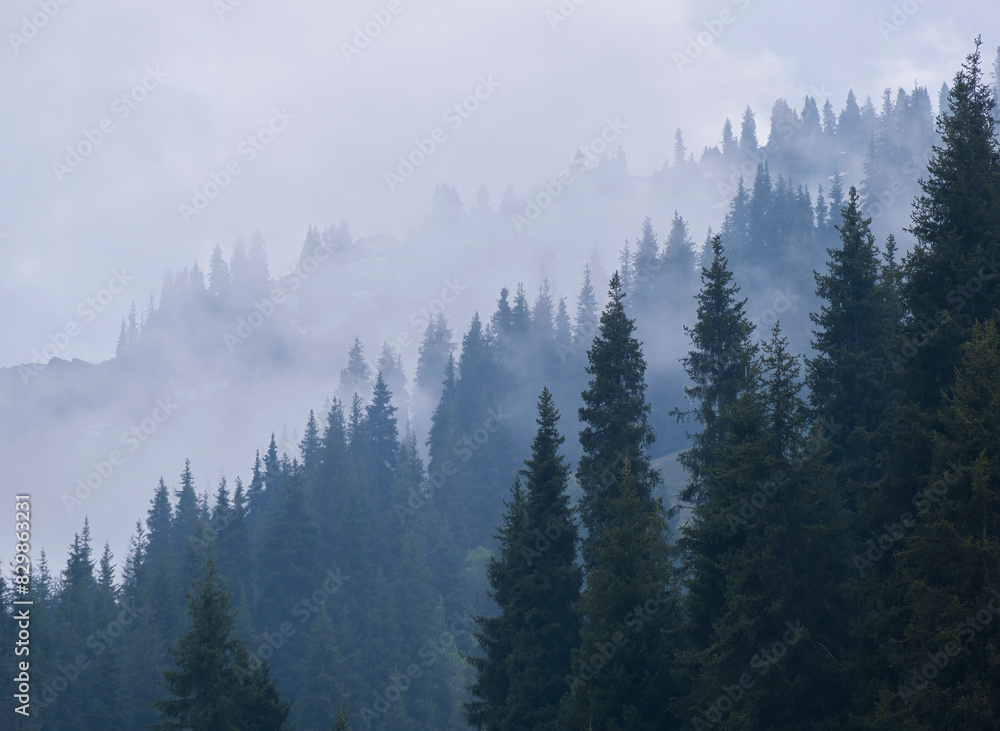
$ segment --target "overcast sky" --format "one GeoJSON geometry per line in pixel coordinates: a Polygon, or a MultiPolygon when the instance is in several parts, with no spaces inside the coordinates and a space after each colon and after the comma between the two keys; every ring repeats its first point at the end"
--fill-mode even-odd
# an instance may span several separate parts
{"type": "Polygon", "coordinates": [[[628,126],[621,139],[633,175],[648,176],[670,157],[674,130],[681,127],[692,150],[717,141],[725,117],[737,122],[746,104],[755,109],[763,142],[771,103],[782,96],[798,109],[805,94],[831,98],[838,110],[851,86],[862,99],[887,87],[928,85],[936,102],[940,82],[951,78],[981,32],[990,63],[1000,40],[1000,4],[985,0],[862,0],[837,2],[628,0],[563,0],[436,0],[289,0],[175,0],[170,5],[132,0],[8,0],[0,11],[0,129],[0,301],[6,314],[0,339],[0,366],[25,363],[72,319],[82,327],[59,355],[97,361],[112,356],[120,318],[131,302],[159,292],[164,270],[206,260],[216,241],[229,251],[237,235],[259,228],[269,243],[272,271],[285,271],[297,254],[307,227],[347,219],[355,236],[385,233],[400,237],[423,216],[436,183],[453,182],[467,203],[484,181],[497,203],[508,182],[522,192],[563,168],[576,146],[600,133],[608,117],[628,126]],[[384,174],[438,127],[444,132],[427,161],[391,193],[384,174]],[[92,322],[77,307],[108,285],[117,272],[128,284],[92,322]],[[195,206],[195,189],[205,190],[228,166],[239,171],[204,211],[184,216],[181,205],[195,206]],[[478,89],[478,109],[463,116],[444,115],[478,89]]]}

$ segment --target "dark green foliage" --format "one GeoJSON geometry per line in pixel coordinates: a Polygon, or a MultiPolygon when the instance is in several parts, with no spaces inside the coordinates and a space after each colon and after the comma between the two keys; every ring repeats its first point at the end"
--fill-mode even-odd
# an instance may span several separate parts
{"type": "Polygon", "coordinates": [[[384,510],[388,507],[393,473],[395,469],[399,446],[398,441],[398,432],[395,415],[398,408],[392,405],[392,396],[380,371],[377,377],[371,403],[366,407],[365,430],[368,446],[367,455],[368,465],[372,478],[374,494],[380,509],[384,510]]]}
{"type": "Polygon", "coordinates": [[[379,355],[376,366],[376,372],[381,375],[389,391],[392,395],[392,402],[399,414],[397,419],[404,422],[409,422],[410,403],[406,388],[407,380],[403,367],[401,354],[387,343],[385,343],[379,355]]]}
{"type": "Polygon", "coordinates": [[[349,352],[347,365],[341,370],[340,377],[339,395],[342,400],[349,401],[357,393],[364,401],[370,396],[372,385],[372,371],[365,358],[362,344],[360,338],[356,338],[349,352]]]}
{"type": "Polygon", "coordinates": [[[478,675],[471,692],[479,699],[468,704],[468,719],[473,726],[483,729],[527,728],[556,730],[556,717],[566,686],[563,679],[571,672],[570,655],[578,641],[579,621],[575,611],[582,581],[582,571],[575,561],[577,532],[567,493],[569,467],[558,451],[564,439],[557,431],[558,413],[553,404],[551,395],[546,388],[539,398],[536,436],[532,445],[532,454],[512,491],[512,498],[498,534],[500,558],[490,560],[487,569],[493,596],[501,612],[498,618],[477,617],[477,639],[484,656],[469,658],[478,675]],[[521,489],[520,477],[524,477],[526,492],[521,489]]]}
{"type": "Polygon", "coordinates": [[[265,665],[253,663],[242,641],[232,638],[234,624],[230,603],[211,559],[206,564],[204,578],[189,597],[190,628],[171,652],[177,668],[163,671],[164,687],[171,697],[153,704],[164,718],[158,729],[191,729],[209,731],[243,731],[254,729],[277,731],[292,728],[288,723],[290,704],[282,702],[265,665]]]}
{"type": "Polygon", "coordinates": [[[322,442],[318,423],[314,411],[310,410],[304,434],[299,446],[302,458],[303,470],[310,477],[318,471],[321,463],[321,457],[320,453],[322,442]]]}
{"type": "Polygon", "coordinates": [[[653,730],[673,728],[675,724],[667,705],[678,688],[669,675],[680,618],[679,604],[672,568],[673,553],[667,541],[666,517],[659,501],[652,503],[637,490],[637,483],[626,460],[615,495],[607,501],[608,517],[591,537],[595,560],[587,563],[587,585],[580,600],[581,632],[580,645],[573,651],[572,672],[563,679],[569,692],[560,715],[560,728],[589,728],[653,730]]]}
{"type": "MultiPolygon", "coordinates": [[[[506,666],[506,660],[513,650],[513,637],[508,628],[511,618],[502,615],[495,617],[475,616],[477,627],[474,636],[481,652],[481,656],[471,656],[467,659],[476,672],[476,678],[469,689],[476,699],[466,705],[468,722],[477,729],[500,729],[504,721],[511,682],[506,666]]],[[[487,566],[487,575],[492,589],[489,595],[500,608],[511,605],[516,597],[516,569],[521,565],[519,538],[524,535],[525,519],[525,495],[519,475],[511,490],[511,500],[505,503],[506,508],[496,535],[499,548],[499,558],[491,558],[487,566]]]]}
{"type": "Polygon", "coordinates": [[[625,313],[624,304],[625,292],[620,278],[616,272],[610,281],[609,300],[601,316],[600,330],[588,353],[589,364],[586,371],[591,377],[588,389],[583,394],[584,405],[579,411],[580,421],[585,425],[579,436],[583,452],[576,473],[582,492],[580,515],[589,535],[584,540],[582,551],[585,562],[590,564],[594,558],[592,547],[600,529],[609,518],[608,504],[617,494],[624,465],[628,461],[635,483],[635,489],[641,500],[652,501],[652,491],[659,480],[659,474],[651,465],[647,451],[655,438],[648,422],[649,405],[645,401],[645,363],[639,342],[633,336],[635,324],[625,313]]]}
{"type": "Polygon", "coordinates": [[[993,89],[985,81],[978,43],[957,75],[948,95],[947,107],[937,119],[942,144],[933,148],[927,176],[922,182],[923,193],[914,204],[912,232],[918,241],[906,262],[906,302],[911,318],[899,350],[912,348],[912,364],[906,370],[914,399],[935,407],[941,386],[951,382],[961,343],[968,339],[974,320],[989,318],[999,304],[996,273],[1000,246],[1000,150],[995,133],[993,89]]]}
{"type": "Polygon", "coordinates": [[[345,663],[336,642],[333,625],[324,606],[309,628],[306,654],[303,660],[299,694],[296,704],[302,708],[297,726],[302,731],[327,731],[330,719],[334,717],[336,708],[343,710],[342,699],[344,695],[343,680],[345,676],[345,663]]]}
{"type": "Polygon", "coordinates": [[[810,315],[816,327],[814,345],[817,355],[808,364],[807,382],[810,388],[810,401],[816,414],[832,432],[831,461],[838,465],[839,484],[846,485],[850,480],[855,487],[877,478],[875,446],[872,436],[880,429],[889,401],[889,385],[886,373],[889,362],[889,345],[899,326],[897,279],[892,257],[894,242],[889,240],[889,258],[885,265],[881,262],[869,227],[872,219],[862,216],[858,192],[852,187],[838,227],[843,247],[828,251],[830,258],[826,275],[816,273],[817,295],[824,303],[819,314],[810,315]]]}
{"type": "MultiPolygon", "coordinates": [[[[87,521],[72,543],[64,570],[53,580],[42,551],[32,566],[32,718],[27,729],[172,728],[442,730],[479,729],[993,729],[997,727],[1000,467],[1000,308],[993,268],[1000,251],[1000,149],[995,138],[996,92],[986,79],[977,46],[951,87],[944,90],[939,136],[912,220],[917,246],[901,265],[894,232],[933,132],[926,88],[884,93],[879,109],[850,95],[842,112],[810,95],[799,110],[777,102],[763,147],[748,108],[737,140],[731,123],[699,162],[677,137],[677,163],[655,174],[652,184],[688,184],[693,170],[724,194],[722,236],[707,236],[696,298],[690,230],[677,211],[662,242],[648,218],[624,254],[602,314],[586,267],[573,318],[557,287],[544,279],[532,306],[524,285],[502,290],[491,317],[472,319],[457,353],[442,315],[428,317],[410,405],[399,352],[385,344],[372,372],[356,339],[342,382],[346,390],[322,416],[309,412],[297,454],[281,454],[274,434],[247,474],[199,493],[187,462],[174,496],[161,479],[117,573],[110,548],[95,556],[87,521]],[[684,392],[693,426],[687,444],[667,410],[684,392]],[[574,416],[562,427],[580,433],[579,443],[563,443],[556,406],[574,416]],[[838,167],[857,175],[864,161],[865,180],[847,193],[838,167]],[[690,353],[676,364],[681,322],[689,324],[690,353]],[[680,526],[678,544],[671,543],[668,516],[680,526]],[[687,486],[674,477],[677,450],[687,486]]],[[[163,351],[168,330],[203,318],[227,325],[268,290],[264,241],[255,233],[249,253],[240,243],[228,265],[216,248],[206,277],[197,266],[169,277],[159,306],[126,317],[119,345],[120,367],[163,351]]],[[[278,313],[241,352],[285,351],[278,313]]],[[[436,215],[456,231],[467,223],[451,188],[444,187],[436,215]]],[[[486,241],[496,220],[484,189],[469,220],[486,241]]],[[[13,641],[10,582],[0,579],[0,641],[13,641]]],[[[303,253],[347,231],[309,230],[303,253]]],[[[509,191],[502,216],[522,210],[509,191]]]]}
{"type": "Polygon", "coordinates": [[[724,254],[721,235],[712,239],[712,262],[701,270],[702,288],[697,296],[698,307],[696,324],[691,328],[685,328],[694,348],[682,361],[692,385],[685,388],[685,394],[695,407],[690,413],[701,426],[701,431],[691,436],[692,447],[679,459],[689,473],[690,481],[680,496],[686,503],[699,504],[707,500],[705,483],[709,479],[720,449],[731,438],[722,416],[753,383],[753,362],[758,348],[750,340],[755,327],[747,320],[744,308],[746,301],[737,299],[741,288],[732,283],[733,277],[724,254]]]}
{"type": "Polygon", "coordinates": [[[419,348],[419,356],[416,374],[416,388],[425,394],[431,404],[435,403],[441,392],[441,382],[444,378],[445,366],[454,349],[454,345],[451,341],[452,332],[442,314],[432,317],[425,332],[423,340],[419,348]]]}
{"type": "Polygon", "coordinates": [[[721,416],[733,437],[721,448],[706,485],[706,499],[695,507],[691,521],[685,528],[684,542],[691,571],[687,601],[690,626],[689,647],[679,658],[679,672],[691,685],[689,694],[675,705],[679,714],[705,723],[713,718],[711,709],[722,689],[746,674],[754,684],[745,688],[745,698],[725,716],[723,728],[812,728],[845,713],[847,696],[837,659],[843,657],[846,607],[840,588],[848,572],[843,534],[845,520],[831,470],[825,463],[828,454],[823,433],[818,428],[809,433],[796,359],[789,354],[776,326],[752,372],[755,379],[733,404],[723,408],[721,416]],[[771,673],[771,662],[762,660],[762,651],[775,642],[783,642],[781,666],[771,673]],[[798,646],[804,637],[809,639],[810,650],[798,646]],[[789,627],[798,627],[792,642],[789,627]]]}
{"type": "Polygon", "coordinates": [[[953,728],[984,729],[994,727],[1000,712],[994,690],[1000,680],[1000,655],[997,651],[996,621],[1000,610],[1000,577],[995,570],[1000,553],[1000,527],[998,523],[1000,463],[997,435],[1000,431],[1000,341],[995,320],[974,324],[970,340],[964,344],[952,387],[943,396],[938,416],[941,429],[934,434],[933,465],[929,474],[920,476],[916,484],[910,536],[894,556],[894,574],[887,582],[886,601],[894,621],[889,639],[881,647],[891,671],[882,686],[875,718],[886,724],[903,724],[912,729],[953,728]],[[950,661],[937,672],[927,671],[925,665],[942,651],[950,661]]]}

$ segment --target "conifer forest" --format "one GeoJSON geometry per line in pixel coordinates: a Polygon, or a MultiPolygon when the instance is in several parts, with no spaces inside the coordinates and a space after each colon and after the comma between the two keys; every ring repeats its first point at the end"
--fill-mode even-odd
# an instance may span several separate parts
{"type": "MultiPolygon", "coordinates": [[[[795,71],[838,90],[784,76],[786,57],[807,58],[790,40],[724,88],[709,85],[718,56],[757,47],[744,31],[781,13],[740,0],[687,8],[684,33],[661,49],[655,125],[590,99],[586,120],[540,142],[545,122],[517,120],[514,98],[553,111],[581,90],[530,86],[525,65],[488,39],[509,32],[512,10],[450,9],[476,28],[448,41],[435,14],[403,0],[353,4],[333,31],[301,16],[293,32],[279,9],[221,0],[198,9],[216,47],[157,62],[176,21],[128,34],[121,18],[147,10],[77,7],[66,0],[43,0],[9,12],[8,99],[72,68],[80,34],[148,47],[93,50],[105,60],[129,53],[130,73],[107,85],[126,93],[73,99],[11,124],[8,139],[44,137],[49,152],[0,152],[12,184],[0,190],[9,350],[0,373],[0,446],[4,507],[0,581],[1,730],[375,731],[1000,730],[1000,49],[983,39],[998,11],[957,1],[960,36],[923,0],[885,6],[863,22],[881,65],[795,71]],[[531,180],[504,187],[522,144],[540,157],[531,180]],[[251,36],[262,43],[236,76],[221,67],[251,36]],[[427,108],[419,73],[455,77],[427,108]],[[366,102],[336,74],[323,82],[315,64],[362,76],[366,102]],[[406,34],[439,34],[425,57],[399,39],[406,34]],[[477,59],[477,43],[504,57],[491,74],[477,59]],[[167,194],[166,213],[148,214],[143,199],[167,194]],[[63,197],[26,216],[43,188],[63,197]],[[260,87],[287,93],[244,108],[260,87]],[[370,136],[384,152],[362,170],[370,136]],[[932,31],[952,40],[923,46],[932,31]]],[[[593,44],[579,57],[648,44],[645,13],[667,21],[684,2],[616,8],[569,0],[540,4],[523,43],[593,44]]],[[[610,60],[591,96],[621,99],[647,89],[610,60]]],[[[865,57],[862,40],[838,51],[865,57]]],[[[576,57],[567,44],[546,62],[576,57]]]]}

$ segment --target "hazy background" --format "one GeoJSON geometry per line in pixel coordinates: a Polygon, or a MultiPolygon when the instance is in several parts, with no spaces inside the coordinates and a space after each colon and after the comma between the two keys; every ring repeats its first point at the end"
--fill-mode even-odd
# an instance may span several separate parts
{"type": "MultiPolygon", "coordinates": [[[[554,29],[545,13],[559,10],[558,2],[407,2],[363,52],[346,61],[340,46],[386,2],[286,2],[278,6],[247,0],[223,14],[208,0],[181,0],[168,6],[145,2],[80,2],[72,0],[15,54],[9,36],[0,48],[0,89],[7,102],[0,110],[0,228],[4,265],[0,271],[0,303],[7,312],[0,341],[0,365],[17,365],[47,341],[46,330],[63,327],[79,302],[106,284],[111,269],[123,267],[136,277],[128,293],[76,338],[63,355],[97,361],[112,356],[120,319],[132,297],[141,302],[159,288],[165,270],[206,260],[216,241],[228,249],[237,235],[259,227],[269,244],[272,271],[284,271],[298,252],[307,226],[347,219],[356,237],[380,232],[400,237],[425,214],[434,185],[451,181],[467,203],[483,182],[497,199],[509,182],[522,191],[563,168],[576,146],[598,133],[609,115],[629,125],[622,139],[632,175],[648,176],[670,157],[674,129],[681,127],[691,151],[717,142],[723,119],[737,120],[747,103],[757,111],[759,138],[766,140],[769,107],[778,96],[798,107],[806,94],[830,98],[838,109],[852,84],[860,99],[919,81],[935,93],[941,82],[950,79],[976,34],[1000,24],[1000,6],[987,1],[925,2],[886,40],[877,23],[890,17],[897,2],[673,2],[637,0],[624,4],[587,0],[554,29]],[[409,180],[390,194],[383,174],[438,125],[445,111],[472,91],[480,74],[491,74],[502,85],[409,180]],[[236,154],[238,144],[268,122],[273,107],[286,108],[296,118],[205,211],[185,225],[177,208],[236,154]],[[51,166],[105,116],[116,128],[78,168],[58,182],[51,166]],[[736,17],[693,64],[678,71],[672,56],[726,8],[736,17]],[[123,122],[110,111],[113,101],[140,81],[151,65],[168,76],[123,122]]],[[[0,9],[0,30],[19,33],[23,17],[39,10],[38,2],[13,0],[0,9]]]]}
{"type": "MultiPolygon", "coordinates": [[[[767,141],[770,106],[780,96],[798,109],[807,93],[840,109],[849,90],[877,101],[884,88],[927,86],[935,103],[941,82],[950,81],[978,34],[1000,27],[1000,6],[992,2],[838,2],[602,2],[398,1],[399,12],[360,53],[345,59],[344,45],[389,2],[282,3],[180,0],[167,6],[146,2],[51,2],[58,11],[27,43],[13,37],[46,3],[12,0],[0,10],[0,129],[0,304],[6,313],[0,333],[0,367],[27,363],[72,319],[82,327],[58,356],[97,363],[112,357],[121,319],[134,299],[141,307],[161,287],[165,270],[206,263],[216,242],[229,254],[237,237],[258,229],[267,241],[272,276],[283,274],[297,261],[307,228],[347,220],[355,238],[385,234],[402,240],[425,219],[437,184],[453,183],[467,207],[485,183],[495,209],[508,184],[520,195],[566,168],[575,149],[600,134],[609,117],[628,126],[620,138],[632,177],[647,178],[673,157],[674,130],[682,128],[689,152],[717,143],[726,117],[737,127],[747,104],[757,112],[758,138],[767,141]],[[178,209],[233,159],[243,170],[205,211],[185,223],[178,209]],[[384,175],[439,126],[448,139],[392,193],[384,175]],[[456,130],[442,120],[447,110],[473,92],[480,76],[495,79],[498,89],[456,130]],[[107,285],[115,269],[135,278],[91,323],[83,322],[76,307],[107,285]],[[106,117],[115,129],[60,182],[53,167],[106,117]],[[237,148],[270,121],[276,108],[295,117],[251,163],[237,148]],[[167,74],[123,120],[114,101],[141,82],[151,68],[167,74]],[[688,54],[693,36],[722,27],[698,56],[678,67],[676,54],[688,54]]],[[[198,410],[187,408],[158,435],[155,453],[145,449],[114,479],[135,482],[135,490],[108,493],[87,506],[98,543],[110,536],[120,557],[134,520],[143,517],[159,473],[173,484],[186,456],[192,456],[200,490],[212,490],[221,472],[247,474],[254,450],[286,421],[293,430],[334,388],[334,382],[289,382],[248,413],[224,414],[235,429],[207,431],[198,410]]],[[[110,447],[86,441],[105,433],[113,446],[121,429],[148,415],[166,387],[157,385],[128,416],[58,423],[57,404],[38,408],[37,449],[5,474],[4,495],[28,489],[52,504],[52,513],[36,512],[35,534],[60,566],[65,545],[83,517],[63,510],[37,464],[74,474],[110,447]]],[[[454,266],[408,257],[405,278],[384,282],[426,304],[452,276],[474,281],[477,266],[489,270],[489,290],[466,291],[449,319],[459,338],[473,309],[489,310],[499,283],[526,279],[533,297],[543,262],[571,258],[574,273],[594,253],[588,241],[581,251],[549,250],[477,262],[473,250],[454,266]]],[[[699,244],[708,225],[718,227],[726,208],[679,201],[659,204],[682,209],[699,244]]],[[[644,211],[641,202],[624,217],[633,222],[600,242],[607,271],[623,239],[637,235],[644,211]]],[[[205,411],[226,384],[180,384],[176,387],[205,411]]],[[[998,38],[986,37],[983,65],[991,63],[998,38]]],[[[558,294],[574,295],[579,283],[571,279],[558,294]]],[[[405,326],[410,309],[390,315],[405,326]]],[[[370,326],[361,314],[353,322],[359,330],[370,326]]]]}

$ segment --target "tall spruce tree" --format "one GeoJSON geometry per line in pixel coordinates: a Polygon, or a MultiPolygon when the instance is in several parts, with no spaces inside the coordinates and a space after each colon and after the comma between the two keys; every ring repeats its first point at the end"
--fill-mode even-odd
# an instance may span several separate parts
{"type": "Polygon", "coordinates": [[[645,363],[640,344],[633,335],[636,323],[625,314],[625,291],[617,272],[611,277],[609,293],[610,299],[601,315],[599,332],[589,350],[586,371],[591,377],[587,389],[582,395],[584,406],[579,409],[579,418],[584,427],[579,434],[582,451],[576,474],[582,491],[580,514],[588,533],[582,544],[582,555],[589,568],[596,558],[594,549],[599,530],[610,519],[609,504],[617,495],[624,463],[629,462],[637,496],[652,507],[652,492],[660,478],[659,472],[652,467],[648,451],[655,438],[648,421],[650,407],[646,402],[645,363]]]}
{"type": "Polygon", "coordinates": [[[501,614],[496,621],[477,617],[485,657],[472,660],[479,676],[472,690],[480,700],[470,704],[469,721],[478,728],[494,730],[515,728],[555,730],[560,701],[566,690],[563,678],[571,672],[571,652],[578,642],[579,621],[575,612],[582,582],[582,572],[576,561],[577,531],[567,496],[569,468],[559,449],[564,440],[557,430],[558,415],[547,387],[538,399],[538,430],[532,444],[532,452],[522,471],[526,492],[520,493],[520,482],[515,484],[513,499],[499,535],[501,542],[500,560],[491,559],[488,571],[501,614]],[[503,654],[498,654],[494,642],[503,647],[503,654]]]}
{"type": "Polygon", "coordinates": [[[900,345],[900,352],[913,351],[907,372],[911,392],[918,401],[936,409],[942,387],[950,384],[958,358],[959,345],[968,339],[974,320],[988,318],[1000,303],[997,279],[1000,251],[1000,146],[995,135],[993,91],[984,77],[980,52],[981,39],[976,39],[976,47],[957,74],[948,95],[948,108],[939,115],[937,125],[943,143],[934,147],[927,178],[921,181],[923,193],[915,202],[911,231],[918,240],[906,263],[906,301],[912,318],[900,345]]]}
{"type": "Polygon", "coordinates": [[[934,434],[932,469],[913,483],[912,514],[898,546],[891,546],[893,571],[883,590],[883,610],[893,621],[880,646],[891,673],[881,686],[875,718],[883,727],[993,729],[1000,715],[1000,703],[994,690],[1000,683],[1000,655],[995,625],[1000,611],[1000,519],[1000,337],[995,320],[974,323],[970,340],[963,345],[953,384],[943,395],[937,419],[941,429],[934,434]]]}
{"type": "Polygon", "coordinates": [[[898,307],[892,272],[884,273],[870,228],[871,220],[862,214],[858,190],[850,187],[847,206],[840,212],[842,223],[837,227],[842,239],[841,249],[830,249],[827,274],[814,273],[818,297],[825,302],[818,313],[809,315],[818,329],[814,331],[816,357],[808,361],[807,381],[813,411],[824,421],[831,436],[831,461],[836,465],[841,487],[852,482],[851,494],[867,482],[877,479],[877,448],[872,437],[883,423],[889,399],[889,385],[886,378],[887,348],[898,327],[898,307]]]}
{"type": "Polygon", "coordinates": [[[445,366],[455,347],[451,341],[452,331],[448,326],[444,316],[439,314],[431,317],[418,352],[418,362],[415,376],[417,389],[425,393],[427,398],[431,404],[435,403],[441,394],[441,383],[444,376],[445,366]]]}
{"type": "Polygon", "coordinates": [[[369,445],[367,454],[376,503],[380,510],[384,510],[389,507],[392,478],[399,450],[398,431],[395,413],[398,408],[392,405],[392,395],[380,371],[376,380],[371,403],[366,406],[366,433],[369,445]]]}
{"type": "Polygon", "coordinates": [[[574,653],[572,674],[566,677],[569,693],[561,713],[561,723],[577,729],[594,722],[605,728],[665,728],[669,721],[666,698],[674,693],[669,671],[673,651],[672,630],[676,628],[677,600],[664,507],[652,494],[661,476],[652,466],[648,452],[655,438],[648,421],[650,406],[646,403],[645,362],[639,342],[632,336],[636,325],[625,313],[623,284],[616,272],[610,281],[609,300],[601,316],[600,330],[588,354],[589,387],[582,395],[580,444],[582,453],[576,475],[581,487],[580,513],[587,532],[581,547],[586,573],[586,587],[580,605],[582,623],[580,647],[574,653]],[[595,653],[600,656],[603,647],[607,663],[601,671],[593,666],[595,653]],[[652,602],[658,608],[640,619],[645,602],[652,602]],[[606,658],[608,646],[615,648],[613,657],[606,658]]]}
{"type": "Polygon", "coordinates": [[[372,375],[371,368],[365,359],[363,347],[360,338],[356,338],[349,351],[347,365],[341,370],[338,394],[344,402],[350,401],[355,394],[359,395],[363,400],[367,400],[371,394],[372,384],[372,375]]]}
{"type": "Polygon", "coordinates": [[[574,346],[578,352],[584,354],[598,333],[600,324],[599,315],[599,309],[591,279],[591,273],[589,264],[584,267],[584,280],[577,300],[574,333],[574,346]]]}
{"type": "Polygon", "coordinates": [[[501,610],[499,616],[475,616],[476,628],[472,633],[482,655],[466,657],[477,675],[469,690],[475,699],[465,704],[467,720],[471,726],[482,731],[503,729],[511,683],[506,661],[513,651],[514,636],[511,627],[513,616],[502,611],[505,606],[513,606],[519,595],[519,572],[524,560],[521,550],[526,522],[525,506],[526,498],[520,475],[518,474],[511,489],[511,500],[504,502],[505,509],[496,533],[499,557],[491,557],[487,565],[487,575],[490,585],[489,595],[501,610]]]}
{"type": "Polygon", "coordinates": [[[695,289],[696,279],[694,245],[689,233],[687,223],[675,210],[670,229],[661,258],[661,278],[666,279],[661,296],[676,304],[686,304],[695,289]]]}
{"type": "Polygon", "coordinates": [[[687,647],[679,654],[678,666],[691,690],[675,704],[676,712],[699,728],[753,729],[837,728],[846,720],[847,697],[841,667],[848,609],[840,591],[847,569],[843,513],[827,459],[826,441],[821,433],[809,431],[797,359],[787,353],[787,344],[776,325],[753,369],[754,381],[719,415],[732,435],[720,448],[707,484],[708,500],[696,506],[691,520],[684,528],[689,567],[687,647]],[[743,683],[745,700],[719,704],[719,689],[744,675],[752,680],[743,683]],[[781,643],[781,667],[769,648],[781,643]],[[806,637],[812,639],[808,651],[796,646],[806,637]]]}
{"type": "Polygon", "coordinates": [[[694,407],[690,412],[674,411],[678,417],[694,416],[702,431],[690,435],[692,447],[679,458],[689,475],[689,482],[680,495],[682,500],[695,506],[709,499],[706,482],[710,477],[718,452],[731,436],[721,416],[754,382],[754,363],[758,350],[751,338],[754,330],[745,313],[746,299],[739,300],[740,287],[732,283],[733,276],[725,256],[721,236],[717,235],[711,241],[713,259],[701,272],[702,287],[697,296],[697,319],[694,327],[684,329],[691,339],[693,348],[681,362],[692,383],[691,387],[685,387],[685,394],[694,407]]]}
{"type": "Polygon", "coordinates": [[[163,671],[163,684],[171,698],[152,703],[162,714],[163,722],[155,727],[162,730],[221,731],[283,731],[292,727],[287,723],[291,704],[282,701],[266,666],[252,661],[244,644],[232,636],[234,625],[230,602],[212,561],[207,560],[203,579],[189,598],[190,628],[171,652],[177,667],[163,671]]]}
{"type": "Polygon", "coordinates": [[[626,458],[614,495],[607,500],[608,517],[589,538],[595,558],[587,564],[586,587],[580,599],[581,633],[579,646],[572,652],[572,672],[564,677],[567,691],[559,716],[560,728],[659,731],[678,727],[668,703],[679,691],[671,676],[676,637],[680,624],[679,597],[674,580],[673,553],[667,538],[666,515],[661,502],[643,494],[626,458]]]}

